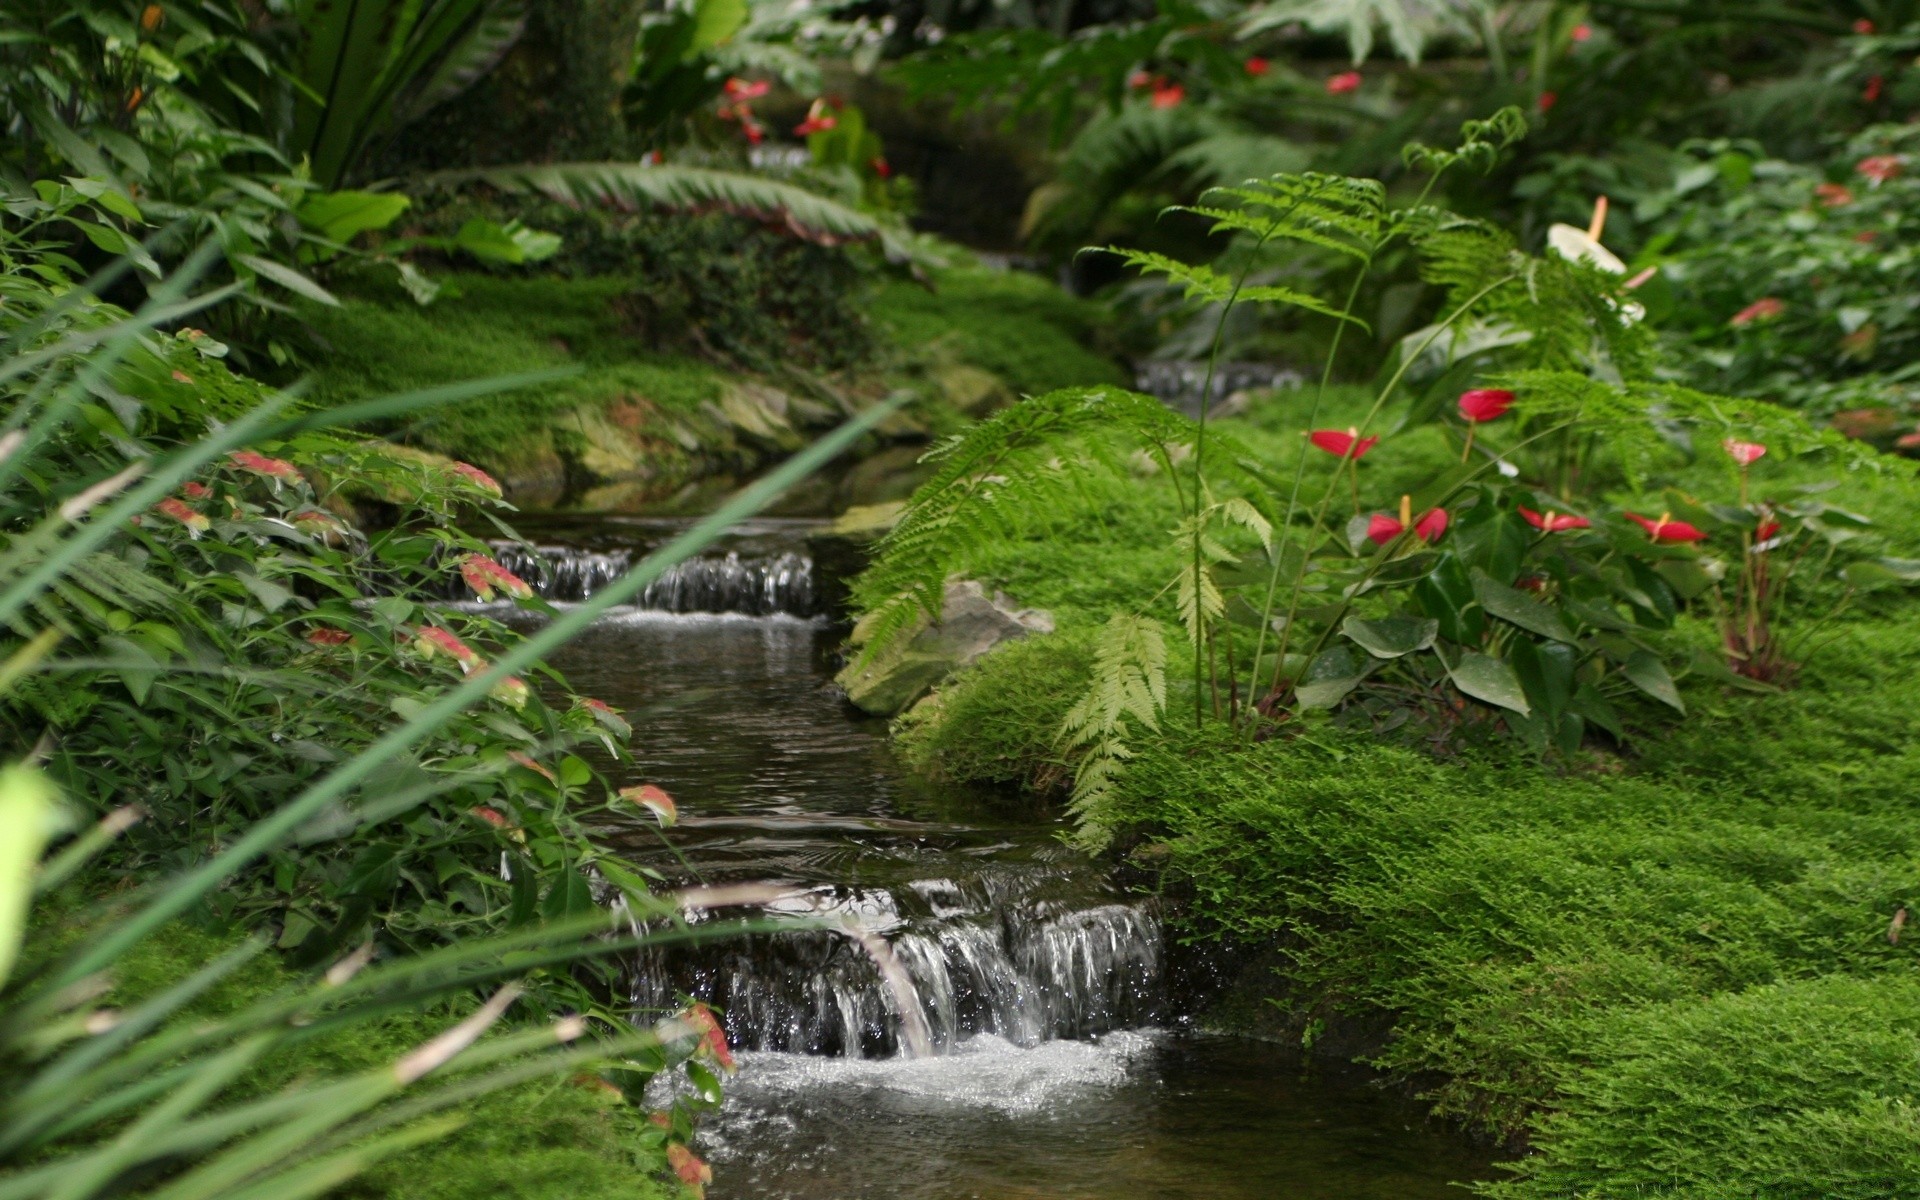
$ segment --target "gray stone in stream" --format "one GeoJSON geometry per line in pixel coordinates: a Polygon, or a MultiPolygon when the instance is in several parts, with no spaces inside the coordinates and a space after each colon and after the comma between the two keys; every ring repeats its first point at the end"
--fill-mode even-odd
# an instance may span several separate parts
{"type": "MultiPolygon", "coordinates": [[[[855,706],[877,716],[895,716],[953,674],[1002,643],[1037,633],[1052,633],[1054,626],[1050,614],[1040,609],[1016,609],[1012,600],[1000,592],[989,597],[980,583],[960,579],[947,584],[939,623],[928,625],[922,616],[920,628],[908,639],[856,672],[851,664],[835,678],[855,706]]],[[[857,645],[864,642],[863,630],[856,625],[852,640],[857,645]]]]}

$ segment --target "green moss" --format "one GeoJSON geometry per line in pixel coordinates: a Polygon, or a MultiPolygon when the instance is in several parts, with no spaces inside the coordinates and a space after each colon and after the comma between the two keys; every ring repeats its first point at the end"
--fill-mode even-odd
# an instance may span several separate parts
{"type": "MultiPolygon", "coordinates": [[[[1833,586],[1803,601],[1800,686],[1769,697],[1685,681],[1686,720],[1646,720],[1632,744],[1545,768],[1498,744],[1448,758],[1318,727],[1251,746],[1177,727],[1139,745],[1105,816],[1117,823],[1135,864],[1153,870],[1191,936],[1230,936],[1273,957],[1263,984],[1284,1029],[1305,1038],[1325,1030],[1422,1089],[1441,1111],[1493,1135],[1527,1139],[1534,1149],[1502,1200],[1586,1197],[1883,1197],[1912,1194],[1920,1163],[1912,1065],[1920,1055],[1915,939],[1887,937],[1894,912],[1920,903],[1920,824],[1911,819],[1920,780],[1919,600],[1898,591],[1867,597],[1805,639],[1841,591],[1833,586]]],[[[986,657],[900,727],[914,759],[949,776],[1045,782],[1060,775],[1051,736],[1085,680],[1084,630],[1118,609],[1168,614],[1170,500],[1138,479],[1102,484],[966,565],[1027,602],[1054,605],[1067,635],[1050,651],[1041,640],[986,657]]],[[[1843,473],[1816,456],[1769,463],[1764,486],[1775,495],[1841,478],[1822,498],[1869,516],[1890,550],[1920,541],[1920,492],[1903,463],[1843,473]]],[[[1410,430],[1364,474],[1362,504],[1381,508],[1460,453],[1435,429],[1410,430]]],[[[1220,430],[1269,473],[1286,480],[1301,453],[1304,397],[1295,394],[1220,430]]],[[[1729,503],[1737,481],[1720,458],[1707,454],[1647,483],[1729,503]]],[[[1333,395],[1317,425],[1350,424],[1358,396],[1333,395]]],[[[1714,629],[1690,617],[1674,636],[1708,647],[1714,629]]]]}
{"type": "Polygon", "coordinates": [[[902,280],[884,282],[873,302],[873,316],[900,349],[912,355],[943,353],[996,374],[1019,393],[1035,395],[1067,386],[1128,382],[1126,374],[1112,356],[1096,347],[1107,325],[1099,306],[1073,298],[1045,280],[1026,273],[957,267],[935,273],[932,288],[902,280]]]}

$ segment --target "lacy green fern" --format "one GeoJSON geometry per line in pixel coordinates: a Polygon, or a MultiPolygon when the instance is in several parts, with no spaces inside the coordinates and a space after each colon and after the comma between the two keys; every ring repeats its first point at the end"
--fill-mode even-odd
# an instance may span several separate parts
{"type": "Polygon", "coordinates": [[[1166,706],[1166,646],[1159,622],[1139,614],[1117,613],[1108,622],[1096,639],[1093,677],[1089,689],[1064,718],[1055,744],[1065,752],[1080,754],[1076,765],[1072,808],[1082,821],[1078,841],[1096,850],[1110,840],[1111,832],[1100,811],[1130,753],[1126,740],[1134,724],[1149,732],[1158,732],[1158,715],[1166,706]]]}

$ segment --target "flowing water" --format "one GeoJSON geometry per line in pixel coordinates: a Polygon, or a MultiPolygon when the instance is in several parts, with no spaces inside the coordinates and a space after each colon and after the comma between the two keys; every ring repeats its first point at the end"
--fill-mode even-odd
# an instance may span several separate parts
{"type": "MultiPolygon", "coordinates": [[[[658,782],[677,798],[682,819],[668,841],[642,824],[606,834],[624,853],[679,881],[778,885],[775,910],[837,921],[884,940],[907,978],[889,987],[860,943],[843,928],[817,928],[671,949],[633,964],[633,999],[664,1012],[689,992],[714,1004],[742,1061],[722,1114],[703,1129],[701,1147],[716,1169],[715,1200],[959,1200],[963,1198],[1413,1200],[1462,1194],[1449,1183],[1488,1175],[1488,1157],[1424,1125],[1417,1108],[1358,1078],[1304,1072],[1298,1060],[1268,1045],[1193,1033],[1183,1018],[1207,965],[1168,940],[1153,904],[1115,889],[1100,866],[1062,844],[1058,815],[1024,798],[924,784],[893,760],[884,723],[857,717],[828,687],[837,630],[821,618],[801,521],[750,523],[719,550],[663,579],[636,605],[603,619],[556,658],[576,689],[631,710],[638,763],[621,782],[658,782]],[[921,1029],[934,1052],[917,1058],[901,1048],[907,1028],[921,1029]]],[[[543,551],[502,558],[558,601],[583,599],[676,528],[673,522],[605,517],[586,524],[529,523],[543,551]]]]}

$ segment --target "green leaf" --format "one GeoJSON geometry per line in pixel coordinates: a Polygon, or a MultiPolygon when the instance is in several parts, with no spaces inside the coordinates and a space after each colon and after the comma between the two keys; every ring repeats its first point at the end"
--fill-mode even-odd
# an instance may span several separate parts
{"type": "Polygon", "coordinates": [[[1518,590],[1498,583],[1476,568],[1471,575],[1474,593],[1483,608],[1490,614],[1535,634],[1555,641],[1571,643],[1576,640],[1556,610],[1518,590]]]}
{"type": "Polygon", "coordinates": [[[317,194],[305,199],[294,211],[299,222],[333,243],[346,244],[360,233],[387,228],[411,206],[411,199],[403,193],[375,193],[360,191],[337,191],[317,194]]]}
{"type": "Polygon", "coordinates": [[[339,300],[323,287],[301,272],[285,265],[256,255],[238,255],[237,261],[252,269],[260,275],[303,297],[331,306],[339,306],[339,300]]]}
{"type": "Polygon", "coordinates": [[[1686,709],[1668,669],[1656,655],[1646,650],[1637,650],[1629,656],[1622,669],[1627,679],[1643,692],[1685,715],[1686,709]]]}
{"type": "Polygon", "coordinates": [[[1295,690],[1299,705],[1303,710],[1331,708],[1355,688],[1372,668],[1372,663],[1358,658],[1345,646],[1336,646],[1323,651],[1314,658],[1295,690]]]}
{"type": "Polygon", "coordinates": [[[1349,616],[1342,625],[1342,633],[1377,658],[1391,659],[1430,648],[1438,637],[1439,623],[1436,619],[1398,616],[1374,620],[1363,620],[1349,616]]]}
{"type": "Polygon", "coordinates": [[[696,0],[694,12],[694,24],[690,48],[691,54],[698,54],[726,42],[746,24],[749,14],[748,0],[696,0]]]}
{"type": "Polygon", "coordinates": [[[1483,702],[1528,715],[1531,709],[1518,676],[1507,662],[1478,652],[1468,651],[1463,654],[1458,663],[1447,664],[1449,675],[1461,692],[1483,702]]]}

